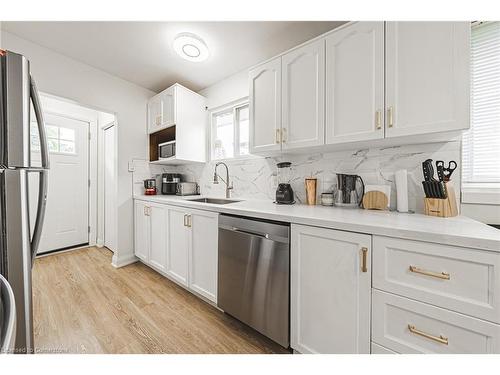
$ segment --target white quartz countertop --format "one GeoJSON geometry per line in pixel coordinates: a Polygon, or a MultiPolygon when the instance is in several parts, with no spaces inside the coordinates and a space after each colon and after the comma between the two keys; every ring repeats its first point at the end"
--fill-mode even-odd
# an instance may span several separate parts
{"type": "Polygon", "coordinates": [[[151,196],[139,195],[134,197],[136,199],[202,210],[300,224],[371,234],[446,244],[500,252],[500,230],[463,216],[448,218],[431,217],[426,215],[394,212],[319,206],[310,206],[301,204],[287,205],[278,205],[269,200],[256,200],[232,198],[238,202],[224,205],[195,202],[189,200],[201,198],[204,196],[179,196],[161,195],[151,196]]]}

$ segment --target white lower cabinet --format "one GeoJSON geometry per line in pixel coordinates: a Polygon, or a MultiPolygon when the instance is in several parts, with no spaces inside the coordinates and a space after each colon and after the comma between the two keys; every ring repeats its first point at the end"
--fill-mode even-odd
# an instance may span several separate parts
{"type": "Polygon", "coordinates": [[[216,302],[217,298],[217,279],[218,247],[218,214],[213,212],[191,210],[189,216],[190,233],[189,256],[189,288],[208,299],[212,301],[216,302]]]}
{"type": "Polygon", "coordinates": [[[166,258],[167,248],[166,237],[167,217],[167,210],[164,205],[151,203],[140,201],[136,201],[134,205],[135,217],[135,255],[143,261],[151,265],[159,271],[166,271],[166,258]]]}
{"type": "Polygon", "coordinates": [[[149,206],[147,202],[139,201],[135,201],[134,206],[134,233],[135,231],[134,240],[135,256],[144,261],[147,262],[149,258],[150,238],[150,227],[149,210],[149,206]]]}
{"type": "Polygon", "coordinates": [[[168,211],[162,204],[151,204],[150,207],[149,212],[151,231],[149,262],[160,271],[166,271],[166,260],[167,246],[166,235],[167,231],[164,229],[167,227],[168,219],[168,211]]]}
{"type": "Polygon", "coordinates": [[[370,353],[370,309],[371,287],[371,236],[369,235],[292,224],[291,251],[291,347],[301,353],[370,353]]]}
{"type": "Polygon", "coordinates": [[[218,213],[188,209],[157,203],[136,200],[134,205],[135,217],[135,255],[145,263],[181,285],[213,302],[217,303],[217,262],[218,240],[218,213]]]}
{"type": "Polygon", "coordinates": [[[492,323],[396,295],[373,289],[373,324],[372,337],[373,341],[389,349],[405,354],[418,353],[461,354],[485,354],[498,353],[500,349],[500,325],[492,323]]]}
{"type": "Polygon", "coordinates": [[[167,268],[166,273],[177,282],[184,286],[188,286],[188,262],[189,240],[189,234],[187,220],[188,215],[186,209],[174,207],[169,207],[168,234],[168,245],[167,268]]]}
{"type": "Polygon", "coordinates": [[[391,350],[384,347],[373,342],[371,344],[371,354],[399,354],[396,352],[391,350]]]}

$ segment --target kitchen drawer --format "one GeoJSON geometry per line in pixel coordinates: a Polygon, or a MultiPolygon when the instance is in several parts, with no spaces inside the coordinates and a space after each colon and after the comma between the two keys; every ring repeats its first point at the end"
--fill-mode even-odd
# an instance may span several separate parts
{"type": "Polygon", "coordinates": [[[372,297],[372,340],[389,349],[401,353],[428,353],[451,354],[474,353],[481,354],[500,353],[500,325],[464,315],[381,291],[373,290],[372,297]]]}
{"type": "Polygon", "coordinates": [[[500,253],[408,240],[378,236],[373,236],[373,288],[383,290],[490,321],[500,324],[500,253]]]}
{"type": "Polygon", "coordinates": [[[373,342],[371,344],[371,354],[399,354],[397,353],[373,342]]]}

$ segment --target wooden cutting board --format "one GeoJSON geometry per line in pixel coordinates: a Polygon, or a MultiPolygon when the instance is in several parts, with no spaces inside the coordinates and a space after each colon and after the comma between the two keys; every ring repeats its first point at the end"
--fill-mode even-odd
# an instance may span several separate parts
{"type": "Polygon", "coordinates": [[[380,191],[368,191],[363,197],[363,208],[367,209],[386,210],[388,206],[388,198],[386,194],[380,191]]]}

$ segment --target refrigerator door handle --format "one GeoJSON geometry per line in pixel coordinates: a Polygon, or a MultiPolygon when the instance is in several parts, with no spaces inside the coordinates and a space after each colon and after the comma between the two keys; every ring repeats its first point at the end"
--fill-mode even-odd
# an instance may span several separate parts
{"type": "Polygon", "coordinates": [[[38,200],[37,211],[33,235],[31,242],[31,252],[32,264],[35,257],[37,253],[42,231],[46,208],[47,193],[48,187],[48,170],[40,170],[35,172],[40,173],[39,182],[39,187],[38,200]]]}
{"type": "Polygon", "coordinates": [[[35,114],[38,125],[38,128],[40,140],[41,162],[42,168],[49,169],[49,158],[47,142],[43,116],[41,104],[39,94],[33,77],[30,77],[30,94],[33,104],[35,114]]]}

